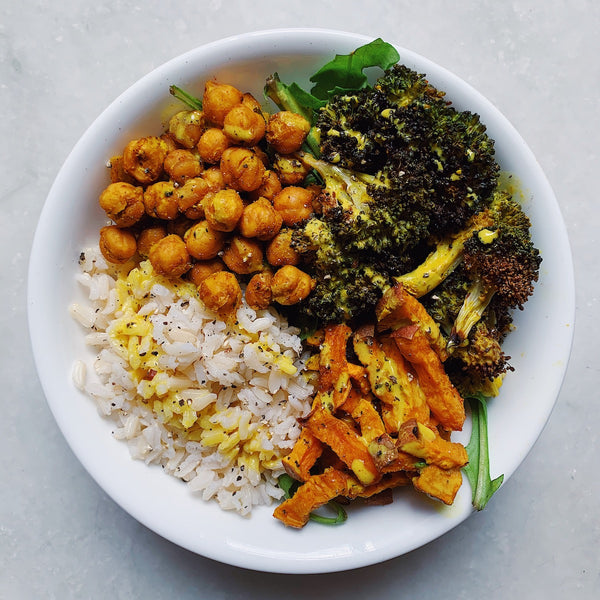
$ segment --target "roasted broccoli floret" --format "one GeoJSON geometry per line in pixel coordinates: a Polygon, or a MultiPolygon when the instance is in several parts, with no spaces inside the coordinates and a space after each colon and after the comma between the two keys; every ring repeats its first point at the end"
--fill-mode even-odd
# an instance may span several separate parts
{"type": "Polygon", "coordinates": [[[370,175],[347,170],[315,158],[311,154],[299,153],[298,158],[317,172],[323,182],[323,190],[315,201],[318,213],[294,230],[293,245],[307,264],[317,285],[307,300],[305,311],[324,321],[346,321],[372,310],[381,295],[390,285],[395,274],[405,271],[413,266],[416,256],[422,256],[416,247],[427,234],[427,220],[404,210],[403,206],[390,197],[384,202],[374,200],[374,190],[378,190],[382,197],[389,188],[387,182],[370,175]]]}
{"type": "Polygon", "coordinates": [[[499,168],[494,156],[494,144],[476,113],[455,110],[444,98],[444,94],[429,84],[425,77],[403,65],[397,65],[386,71],[373,88],[334,98],[319,112],[316,125],[320,133],[321,158],[351,170],[374,174],[387,181],[402,205],[422,214],[429,220],[428,234],[441,235],[460,230],[469,218],[486,206],[497,183],[499,168]]]}

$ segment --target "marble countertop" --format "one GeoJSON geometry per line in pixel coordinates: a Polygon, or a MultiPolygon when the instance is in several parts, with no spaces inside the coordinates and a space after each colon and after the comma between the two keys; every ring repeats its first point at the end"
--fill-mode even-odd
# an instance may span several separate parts
{"type": "Polygon", "coordinates": [[[0,335],[6,345],[0,367],[5,389],[0,403],[0,599],[52,598],[304,598],[326,598],[403,597],[434,598],[600,598],[600,479],[598,475],[600,412],[597,408],[599,375],[597,343],[600,282],[596,252],[600,213],[596,177],[598,159],[600,76],[600,4],[593,0],[466,1],[462,2],[387,0],[373,3],[306,0],[299,5],[262,1],[221,0],[165,2],[25,0],[0,6],[0,107],[1,119],[0,272],[0,335]],[[186,551],[146,529],[115,504],[84,471],[65,442],[47,406],[36,374],[27,333],[26,276],[29,253],[39,213],[53,180],[73,145],[101,110],[133,82],[168,59],[201,44],[244,31],[292,26],[319,26],[379,36],[420,53],[456,73],[489,98],[518,129],[538,159],[556,193],[570,235],[577,282],[577,312],[574,348],[564,384],[551,418],[526,460],[485,509],[442,537],[409,554],[374,566],[338,574],[306,576],[261,574],[217,563],[186,551]]]}

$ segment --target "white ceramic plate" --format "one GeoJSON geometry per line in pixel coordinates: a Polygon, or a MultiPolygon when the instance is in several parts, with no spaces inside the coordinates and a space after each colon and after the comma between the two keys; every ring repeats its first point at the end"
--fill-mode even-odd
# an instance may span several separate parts
{"type": "MultiPolygon", "coordinates": [[[[472,514],[469,485],[465,482],[452,508],[444,507],[408,490],[400,490],[393,505],[352,510],[343,526],[331,527],[310,524],[301,531],[287,529],[271,516],[273,507],[257,508],[249,519],[221,511],[215,503],[205,503],[174,478],[165,476],[162,471],[130,458],[126,445],[111,438],[110,424],[99,416],[93,402],[76,390],[71,381],[71,367],[77,358],[89,356],[80,327],[70,318],[67,305],[81,296],[75,281],[80,250],[96,241],[99,226],[106,221],[96,199],[106,183],[105,161],[135,136],[161,132],[161,122],[182,107],[167,92],[171,83],[201,95],[205,79],[215,77],[261,97],[265,77],[277,70],[284,81],[297,81],[308,87],[307,77],[336,53],[344,54],[371,40],[363,36],[335,31],[290,29],[251,33],[208,44],[172,60],[141,79],[118,98],[94,122],[74,148],[59,173],[41,213],[30,259],[28,308],[31,339],[39,375],[49,405],[70,447],[94,479],[125,511],[158,534],[198,554],[230,564],[262,571],[299,573],[336,571],[361,567],[401,555],[444,534],[472,514]]],[[[525,311],[516,315],[517,331],[508,338],[506,348],[517,371],[509,375],[499,397],[489,404],[492,477],[503,472],[507,479],[521,463],[544,427],[557,397],[569,355],[573,332],[574,288],[569,245],[556,199],[533,154],[509,122],[482,96],[450,72],[400,46],[401,61],[427,75],[432,83],[445,91],[456,107],[479,113],[496,143],[500,166],[518,176],[527,195],[526,209],[533,220],[533,237],[543,257],[540,281],[525,311]]],[[[467,442],[470,427],[466,427],[458,440],[467,442]]]]}

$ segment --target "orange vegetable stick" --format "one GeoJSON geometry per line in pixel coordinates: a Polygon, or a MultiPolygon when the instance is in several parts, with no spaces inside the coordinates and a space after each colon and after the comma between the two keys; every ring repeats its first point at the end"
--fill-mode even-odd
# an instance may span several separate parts
{"type": "Polygon", "coordinates": [[[464,401],[448,377],[438,356],[432,349],[428,340],[417,325],[396,330],[391,334],[404,357],[410,362],[417,374],[420,386],[423,390],[430,409],[441,425],[450,430],[461,430],[465,419],[464,401]]]}
{"type": "Polygon", "coordinates": [[[306,481],[310,476],[310,470],[321,455],[323,450],[323,445],[308,429],[303,428],[291,452],[281,460],[287,474],[299,481],[306,481]]]}

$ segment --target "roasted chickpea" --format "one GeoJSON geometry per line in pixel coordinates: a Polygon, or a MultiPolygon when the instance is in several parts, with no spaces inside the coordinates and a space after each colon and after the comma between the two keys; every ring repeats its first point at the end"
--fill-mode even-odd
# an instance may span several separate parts
{"type": "Polygon", "coordinates": [[[310,171],[310,168],[294,156],[289,156],[277,155],[273,161],[272,168],[277,174],[281,183],[283,186],[292,185],[297,185],[303,181],[310,171]]]}
{"type": "Polygon", "coordinates": [[[263,115],[263,110],[261,104],[251,93],[245,92],[242,97],[242,104],[247,107],[254,111],[254,112],[258,114],[263,115]]]}
{"type": "Polygon", "coordinates": [[[226,185],[238,191],[248,192],[257,189],[261,184],[266,169],[262,161],[255,151],[250,149],[241,147],[232,147],[224,150],[220,163],[220,168],[226,185]]]}
{"type": "Polygon", "coordinates": [[[241,103],[243,98],[243,94],[238,89],[231,85],[208,81],[205,86],[203,97],[203,110],[207,119],[213,123],[222,126],[226,115],[231,109],[241,103]]]}
{"type": "Polygon", "coordinates": [[[161,133],[160,138],[165,144],[166,149],[168,153],[172,151],[180,148],[180,146],[175,139],[169,132],[166,132],[162,134],[161,133]]]}
{"type": "Polygon", "coordinates": [[[111,225],[100,228],[99,247],[104,258],[109,262],[119,264],[125,263],[135,255],[137,248],[135,236],[131,232],[126,229],[120,228],[114,225],[111,225]]]}
{"type": "Polygon", "coordinates": [[[266,125],[264,118],[261,113],[257,113],[243,103],[230,110],[224,118],[223,131],[228,138],[234,143],[249,146],[255,146],[264,137],[266,125]]]}
{"type": "Polygon", "coordinates": [[[171,180],[181,186],[190,179],[198,177],[202,171],[202,165],[198,156],[189,150],[183,149],[177,149],[168,152],[165,158],[164,169],[171,180]]]}
{"type": "Polygon", "coordinates": [[[295,266],[299,264],[301,260],[300,254],[291,246],[293,229],[284,228],[270,241],[266,248],[266,259],[269,264],[275,266],[291,265],[295,266]]]}
{"type": "Polygon", "coordinates": [[[99,203],[101,207],[106,213],[109,218],[119,227],[128,227],[139,221],[145,213],[145,209],[143,199],[143,188],[125,182],[110,183],[101,193],[99,199],[99,203]]]}
{"type": "Polygon", "coordinates": [[[209,187],[210,191],[215,192],[225,188],[225,182],[221,170],[219,166],[215,166],[207,169],[203,172],[202,177],[205,180],[209,187]]]}
{"type": "Polygon", "coordinates": [[[137,248],[138,252],[142,258],[148,258],[151,247],[162,238],[166,237],[167,232],[164,226],[155,226],[144,229],[139,233],[137,240],[137,248]]]}
{"type": "Polygon", "coordinates": [[[163,172],[164,161],[167,153],[167,144],[160,138],[153,136],[150,136],[130,141],[126,146],[123,152],[123,167],[125,171],[139,182],[143,184],[149,184],[158,180],[163,172]]]}
{"type": "Polygon", "coordinates": [[[204,217],[203,200],[210,189],[208,184],[203,177],[198,177],[186,181],[184,185],[176,189],[176,194],[179,211],[185,214],[188,218],[199,219],[204,217]]]}
{"type": "Polygon", "coordinates": [[[190,256],[186,248],[186,244],[178,235],[170,234],[154,243],[151,247],[149,253],[149,258],[154,270],[157,274],[172,278],[180,277],[191,268],[191,263],[190,256]]]}
{"type": "Polygon", "coordinates": [[[197,145],[197,149],[202,160],[210,164],[216,164],[220,161],[223,151],[231,145],[230,139],[225,134],[222,129],[216,128],[208,128],[203,133],[197,145]]]}
{"type": "Polygon", "coordinates": [[[309,218],[313,211],[312,202],[314,195],[312,191],[302,187],[294,186],[284,187],[273,199],[273,206],[282,216],[285,225],[291,226],[301,222],[309,218]]]}
{"type": "Polygon", "coordinates": [[[233,231],[241,218],[244,210],[244,204],[242,199],[237,191],[227,188],[214,193],[210,193],[205,196],[203,203],[205,214],[205,218],[211,227],[219,231],[228,232],[233,231]]]}
{"type": "Polygon", "coordinates": [[[299,150],[304,142],[310,130],[310,123],[302,116],[296,113],[289,111],[280,111],[270,116],[267,124],[266,133],[266,140],[279,154],[290,154],[299,150]]]}
{"type": "Polygon", "coordinates": [[[205,279],[209,276],[217,272],[225,270],[225,265],[219,258],[211,260],[198,262],[192,265],[192,267],[188,273],[188,278],[197,286],[205,279]]]}
{"type": "Polygon", "coordinates": [[[250,274],[262,270],[264,266],[262,245],[255,240],[249,239],[238,235],[234,235],[225,249],[222,256],[223,261],[231,271],[240,274],[250,274]]]}
{"type": "Polygon", "coordinates": [[[185,234],[184,238],[187,249],[190,255],[196,259],[201,260],[209,260],[215,258],[223,248],[226,237],[226,233],[212,229],[205,219],[196,223],[189,228],[185,234]]]}
{"type": "Polygon", "coordinates": [[[263,176],[262,184],[255,190],[248,193],[248,198],[253,201],[261,197],[263,197],[272,200],[277,193],[283,188],[276,173],[272,170],[266,170],[263,176]]]}
{"type": "Polygon", "coordinates": [[[123,157],[119,155],[111,157],[111,158],[108,164],[110,171],[110,179],[111,183],[124,182],[136,185],[138,184],[137,180],[127,173],[124,168],[123,163],[123,157]]]}
{"type": "Polygon", "coordinates": [[[216,312],[222,317],[230,318],[241,304],[242,298],[242,293],[241,288],[237,279],[233,273],[226,271],[219,271],[210,275],[203,280],[198,287],[199,298],[203,301],[207,308],[216,312]]]}
{"type": "Polygon", "coordinates": [[[165,220],[171,220],[176,218],[179,214],[178,199],[175,188],[173,183],[169,181],[161,181],[151,185],[144,191],[143,198],[146,212],[149,216],[165,220]]]}
{"type": "Polygon", "coordinates": [[[314,287],[315,283],[313,279],[306,273],[294,266],[290,265],[285,265],[276,271],[271,282],[271,288],[274,301],[282,305],[293,305],[305,299],[310,293],[314,287]]]}
{"type": "Polygon", "coordinates": [[[188,149],[194,148],[197,144],[201,136],[204,129],[204,115],[202,111],[194,110],[189,111],[181,111],[175,114],[169,121],[168,132],[180,145],[188,149]]]}
{"type": "Polygon", "coordinates": [[[247,205],[243,210],[238,227],[242,236],[250,238],[256,238],[262,241],[266,241],[275,237],[281,228],[283,222],[281,214],[274,208],[270,201],[265,198],[259,198],[259,199],[247,205]]]}
{"type": "Polygon", "coordinates": [[[271,304],[272,298],[271,284],[272,276],[270,271],[263,271],[252,276],[247,285],[245,292],[246,303],[252,308],[256,310],[266,309],[271,304]]]}

